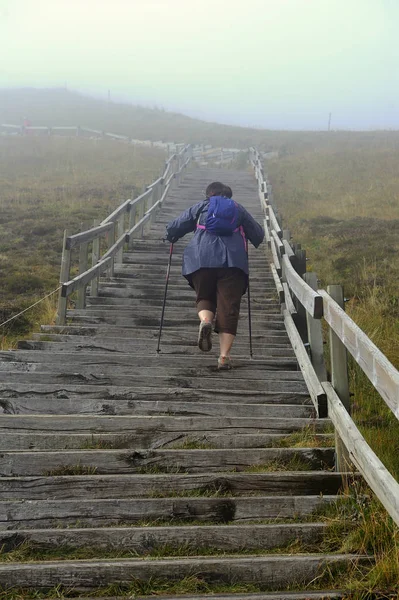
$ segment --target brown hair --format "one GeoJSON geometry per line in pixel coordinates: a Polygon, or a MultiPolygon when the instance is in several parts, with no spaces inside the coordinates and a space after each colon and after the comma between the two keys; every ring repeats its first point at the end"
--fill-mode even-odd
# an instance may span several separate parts
{"type": "Polygon", "coordinates": [[[223,195],[228,198],[232,198],[233,194],[232,190],[230,186],[224,185],[223,195]]]}
{"type": "Polygon", "coordinates": [[[209,184],[206,189],[206,198],[209,198],[215,196],[219,196],[224,195],[225,185],[220,182],[214,182],[210,184],[209,184]]]}

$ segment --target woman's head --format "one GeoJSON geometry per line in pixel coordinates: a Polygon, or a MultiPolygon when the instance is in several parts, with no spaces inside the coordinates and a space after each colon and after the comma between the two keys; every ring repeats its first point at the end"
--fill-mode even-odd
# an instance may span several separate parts
{"type": "Polygon", "coordinates": [[[220,196],[224,195],[225,185],[220,182],[214,182],[210,184],[209,184],[206,189],[206,198],[210,198],[214,196],[220,196]]]}
{"type": "Polygon", "coordinates": [[[225,185],[224,187],[223,196],[225,196],[227,198],[232,198],[233,194],[232,190],[230,186],[225,185]]]}

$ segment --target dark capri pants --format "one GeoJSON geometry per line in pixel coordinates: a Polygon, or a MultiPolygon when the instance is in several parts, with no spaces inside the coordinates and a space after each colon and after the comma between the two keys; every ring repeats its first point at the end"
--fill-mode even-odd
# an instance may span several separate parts
{"type": "Polygon", "coordinates": [[[191,275],[192,283],[197,295],[196,302],[198,312],[202,310],[208,310],[216,314],[216,318],[215,331],[219,333],[229,333],[236,336],[241,300],[242,296],[245,292],[247,284],[247,276],[241,269],[233,267],[227,268],[202,268],[195,272],[191,275]]]}

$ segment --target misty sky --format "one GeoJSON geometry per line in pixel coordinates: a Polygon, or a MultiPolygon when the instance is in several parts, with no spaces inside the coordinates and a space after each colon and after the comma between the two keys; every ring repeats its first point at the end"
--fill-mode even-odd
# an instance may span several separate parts
{"type": "Polygon", "coordinates": [[[330,110],[333,128],[367,129],[372,128],[399,128],[399,45],[398,41],[399,0],[0,0],[0,87],[35,86],[62,86],[106,97],[109,88],[113,99],[176,110],[205,119],[244,125],[291,129],[326,129],[330,110]]]}

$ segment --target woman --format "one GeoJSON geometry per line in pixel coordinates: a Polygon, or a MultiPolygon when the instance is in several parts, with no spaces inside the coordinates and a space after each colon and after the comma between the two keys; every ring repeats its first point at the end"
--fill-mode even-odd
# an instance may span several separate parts
{"type": "Polygon", "coordinates": [[[218,361],[218,369],[232,369],[230,353],[236,335],[241,299],[247,288],[248,274],[247,239],[257,248],[265,237],[262,227],[241,205],[233,201],[231,188],[219,182],[213,182],[206,188],[206,199],[194,205],[167,225],[167,239],[173,243],[188,233],[195,231],[195,235],[184,250],[182,274],[196,291],[196,303],[200,322],[198,340],[198,346],[204,352],[212,350],[212,323],[216,313],[215,332],[219,333],[220,355],[218,361]]]}

